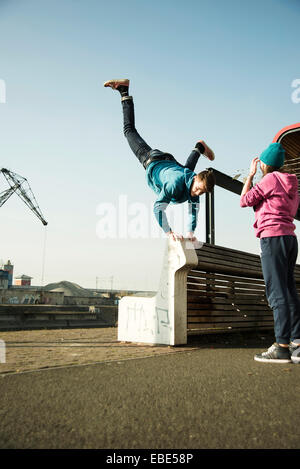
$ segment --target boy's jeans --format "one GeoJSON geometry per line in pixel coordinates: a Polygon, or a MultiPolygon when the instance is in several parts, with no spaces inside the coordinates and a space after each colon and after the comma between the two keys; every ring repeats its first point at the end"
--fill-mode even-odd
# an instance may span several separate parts
{"type": "MultiPolygon", "coordinates": [[[[167,159],[173,159],[176,161],[174,157],[168,153],[166,153],[156,149],[152,149],[142,138],[138,133],[135,127],[134,105],[132,97],[127,98],[122,100],[123,116],[123,129],[125,137],[126,137],[130,147],[133,152],[137,157],[141,164],[146,168],[146,163],[150,158],[162,160],[167,159]]],[[[197,150],[193,150],[190,155],[185,164],[184,167],[188,168],[193,171],[198,161],[200,154],[197,150]]]]}
{"type": "Polygon", "coordinates": [[[291,340],[300,339],[300,303],[294,279],[294,268],[296,263],[298,251],[298,245],[296,236],[290,235],[270,237],[260,239],[261,251],[261,260],[262,268],[266,289],[266,295],[270,306],[273,310],[275,338],[277,343],[288,344],[291,340]]]}

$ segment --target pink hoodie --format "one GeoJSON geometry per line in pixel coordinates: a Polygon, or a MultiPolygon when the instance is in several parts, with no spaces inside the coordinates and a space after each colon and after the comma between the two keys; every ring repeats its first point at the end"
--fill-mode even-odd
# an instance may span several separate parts
{"type": "Polygon", "coordinates": [[[260,238],[287,235],[295,235],[294,231],[296,227],[293,222],[295,216],[299,205],[298,182],[296,175],[275,171],[268,174],[247,193],[242,196],[240,202],[241,207],[255,207],[255,221],[254,225],[256,237],[260,238]]]}

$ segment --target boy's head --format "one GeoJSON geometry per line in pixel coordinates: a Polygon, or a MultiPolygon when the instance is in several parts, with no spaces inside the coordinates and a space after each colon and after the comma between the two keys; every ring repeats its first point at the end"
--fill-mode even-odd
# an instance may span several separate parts
{"type": "Polygon", "coordinates": [[[213,190],[215,183],[215,176],[212,170],[204,170],[196,175],[193,180],[191,187],[191,196],[194,196],[193,197],[202,195],[203,193],[210,192],[213,190]]]}

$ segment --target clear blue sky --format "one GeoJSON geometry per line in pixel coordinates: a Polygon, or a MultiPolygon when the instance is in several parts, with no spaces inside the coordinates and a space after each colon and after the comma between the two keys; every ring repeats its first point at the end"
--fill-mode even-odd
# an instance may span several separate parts
{"type": "MultiPolygon", "coordinates": [[[[105,2],[101,0],[0,0],[0,33],[1,55],[0,78],[6,85],[6,103],[0,103],[1,149],[0,167],[5,167],[27,178],[47,221],[45,260],[43,265],[45,227],[16,195],[0,208],[0,261],[9,259],[15,264],[15,274],[32,275],[34,284],[41,284],[44,264],[44,283],[68,279],[85,287],[95,287],[98,276],[98,287],[111,285],[108,278],[112,276],[115,288],[155,288],[164,241],[150,236],[145,239],[99,239],[95,230],[100,219],[99,204],[111,203],[119,216],[119,195],[127,196],[128,206],[142,202],[149,212],[149,227],[156,224],[150,208],[156,197],[146,185],[144,170],[137,162],[122,134],[122,120],[119,96],[111,90],[103,88],[103,82],[114,77],[129,77],[136,108],[136,126],[149,145],[171,153],[183,163],[197,140],[204,138],[215,151],[216,158],[212,166],[232,176],[240,169],[246,171],[252,158],[260,154],[282,127],[299,121],[300,104],[291,102],[291,82],[300,76],[299,24],[300,20],[300,2],[296,0],[254,0],[250,2],[234,0],[136,0],[105,2]]],[[[216,188],[216,244],[259,253],[259,245],[252,228],[254,217],[252,209],[239,209],[239,197],[216,188]]],[[[204,240],[203,205],[197,231],[198,238],[204,240]]],[[[199,171],[210,164],[202,158],[196,167],[199,171]]],[[[7,187],[1,175],[0,192],[7,187]]]]}

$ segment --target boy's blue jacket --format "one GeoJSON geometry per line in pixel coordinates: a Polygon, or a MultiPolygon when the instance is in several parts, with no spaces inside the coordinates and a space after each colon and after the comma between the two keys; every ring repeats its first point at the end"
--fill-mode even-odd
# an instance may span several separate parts
{"type": "Polygon", "coordinates": [[[193,197],[190,195],[190,191],[193,179],[197,175],[193,171],[182,166],[174,160],[158,160],[150,163],[146,170],[146,177],[148,185],[159,195],[154,205],[154,213],[157,220],[164,232],[169,232],[171,229],[168,222],[165,211],[169,203],[182,203],[188,201],[188,214],[189,212],[187,231],[194,231],[196,227],[199,207],[199,196],[193,197]]]}

